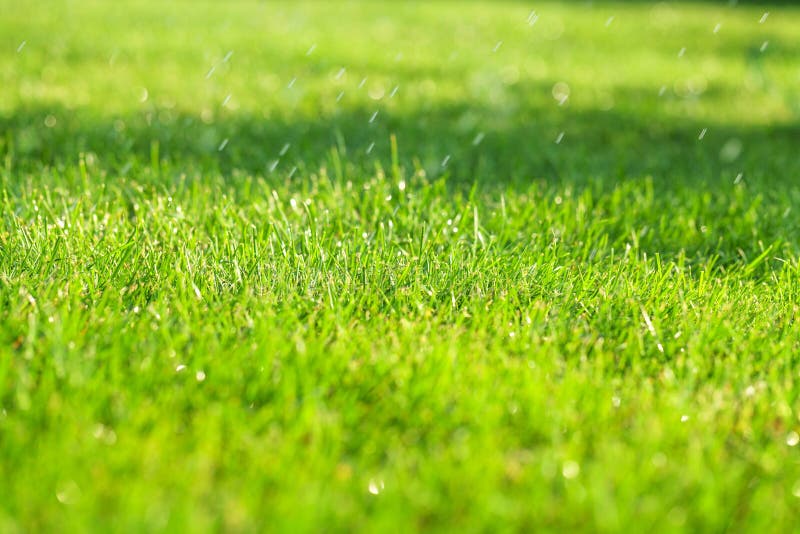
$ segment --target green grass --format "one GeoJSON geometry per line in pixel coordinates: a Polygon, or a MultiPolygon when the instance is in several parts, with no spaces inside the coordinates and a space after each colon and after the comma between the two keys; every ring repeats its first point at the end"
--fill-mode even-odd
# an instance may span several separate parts
{"type": "Polygon", "coordinates": [[[419,529],[481,531],[793,530],[800,520],[800,326],[800,181],[800,8],[714,4],[459,2],[132,2],[0,1],[0,442],[0,531],[406,531],[419,529]]]}

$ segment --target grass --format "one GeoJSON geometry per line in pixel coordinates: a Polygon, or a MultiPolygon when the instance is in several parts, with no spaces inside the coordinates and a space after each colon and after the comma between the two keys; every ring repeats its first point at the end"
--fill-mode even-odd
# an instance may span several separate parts
{"type": "Polygon", "coordinates": [[[800,11],[795,7],[667,3],[543,3],[499,2],[295,3],[17,2],[0,0],[0,526],[2,532],[47,531],[573,530],[792,530],[800,519],[799,245],[800,11]]]}

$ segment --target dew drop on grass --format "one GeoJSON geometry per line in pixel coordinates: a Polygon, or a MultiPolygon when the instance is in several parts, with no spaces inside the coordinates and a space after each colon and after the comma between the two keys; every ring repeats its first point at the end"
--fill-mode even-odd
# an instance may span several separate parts
{"type": "Polygon", "coordinates": [[[680,417],[680,421],[683,423],[688,422],[690,418],[689,416],[684,414],[680,417]]]}
{"type": "Polygon", "coordinates": [[[180,364],[176,366],[175,371],[179,373],[180,372],[184,371],[186,369],[186,365],[182,364],[180,364]]]}
{"type": "Polygon", "coordinates": [[[373,495],[379,495],[383,490],[385,486],[382,480],[371,479],[368,484],[368,492],[373,495]]]}
{"type": "Polygon", "coordinates": [[[26,45],[27,41],[23,40],[19,45],[16,50],[17,53],[19,53],[23,50],[26,45]]]}
{"type": "Polygon", "coordinates": [[[366,150],[366,154],[370,154],[374,148],[375,144],[373,141],[367,148],[366,150]]]}
{"type": "Polygon", "coordinates": [[[564,133],[563,131],[559,133],[555,141],[555,144],[560,144],[564,138],[565,132],[564,133]]]}
{"type": "Polygon", "coordinates": [[[446,167],[448,164],[450,159],[450,155],[449,154],[445,156],[442,161],[441,164],[442,167],[446,167]]]}
{"type": "Polygon", "coordinates": [[[140,95],[139,101],[143,103],[146,102],[149,96],[149,92],[146,88],[142,88],[140,95]]]}
{"type": "Polygon", "coordinates": [[[800,434],[794,431],[790,431],[786,438],[786,444],[791,447],[797,446],[799,442],[800,444],[800,434]]]}
{"type": "Polygon", "coordinates": [[[551,92],[554,99],[558,101],[559,105],[562,105],[566,102],[570,95],[570,89],[568,84],[564,82],[557,82],[553,87],[551,92]]]}
{"type": "Polygon", "coordinates": [[[206,374],[202,370],[198,370],[195,375],[196,380],[199,382],[203,382],[206,378],[206,374]]]}
{"type": "Polygon", "coordinates": [[[580,466],[577,462],[570,460],[565,461],[562,467],[562,476],[566,479],[574,479],[579,475],[580,471],[580,466]]]}
{"type": "Polygon", "coordinates": [[[698,136],[698,140],[703,140],[707,132],[707,128],[703,128],[700,132],[698,136]]]}
{"type": "Polygon", "coordinates": [[[47,115],[44,120],[44,125],[48,128],[53,128],[56,126],[57,122],[56,117],[52,115],[47,115]]]}
{"type": "Polygon", "coordinates": [[[742,181],[743,177],[743,173],[739,172],[741,173],[738,173],[734,180],[734,185],[737,185],[742,181]]]}
{"type": "Polygon", "coordinates": [[[769,41],[764,41],[761,46],[760,48],[760,52],[765,52],[769,44],[769,41]]]}
{"type": "Polygon", "coordinates": [[[612,406],[615,408],[619,408],[621,404],[621,400],[620,397],[617,396],[613,396],[612,399],[612,406]]]}
{"type": "Polygon", "coordinates": [[[763,24],[767,19],[769,15],[769,12],[764,12],[759,21],[760,24],[763,24]]]}
{"type": "Polygon", "coordinates": [[[229,141],[228,137],[227,139],[226,137],[220,144],[218,147],[218,151],[223,151],[227,145],[229,141]]]}

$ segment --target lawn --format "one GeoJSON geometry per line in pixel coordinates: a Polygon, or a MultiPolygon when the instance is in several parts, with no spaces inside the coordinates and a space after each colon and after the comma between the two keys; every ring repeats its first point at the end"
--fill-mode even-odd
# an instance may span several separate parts
{"type": "Polygon", "coordinates": [[[466,531],[790,531],[800,520],[800,7],[739,3],[465,2],[208,2],[0,0],[0,531],[466,531]]]}

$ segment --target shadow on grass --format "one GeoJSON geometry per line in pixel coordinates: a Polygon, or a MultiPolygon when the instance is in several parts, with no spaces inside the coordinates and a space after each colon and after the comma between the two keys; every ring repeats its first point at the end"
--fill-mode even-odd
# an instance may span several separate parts
{"type": "Polygon", "coordinates": [[[374,109],[345,108],[320,116],[261,117],[241,111],[202,117],[153,107],[121,116],[98,115],[89,109],[38,106],[19,109],[9,116],[0,116],[0,153],[17,172],[34,172],[44,166],[61,167],[76,163],[81,154],[91,154],[110,179],[157,160],[169,161],[177,172],[202,175],[244,173],[282,180],[291,174],[299,177],[328,163],[334,148],[346,164],[347,178],[356,182],[370,177],[377,162],[387,166],[390,159],[390,135],[396,136],[403,165],[424,169],[429,176],[447,174],[451,183],[469,186],[477,182],[483,187],[505,187],[537,180],[580,184],[592,179],[621,180],[652,175],[655,185],[698,184],[734,180],[739,173],[768,185],[790,184],[800,176],[800,158],[795,157],[800,141],[800,123],[759,127],[715,124],[661,114],[657,96],[631,88],[616,96],[619,106],[607,110],[558,107],[549,95],[550,86],[523,86],[495,105],[431,104],[422,109],[398,112],[389,107],[375,115],[374,109]]]}

